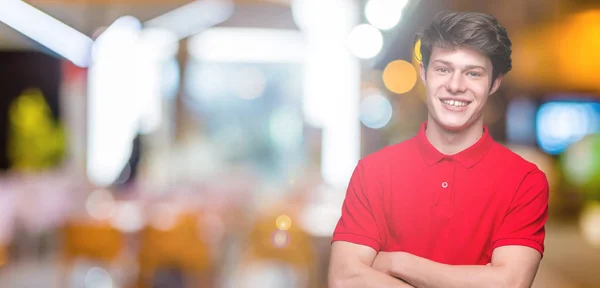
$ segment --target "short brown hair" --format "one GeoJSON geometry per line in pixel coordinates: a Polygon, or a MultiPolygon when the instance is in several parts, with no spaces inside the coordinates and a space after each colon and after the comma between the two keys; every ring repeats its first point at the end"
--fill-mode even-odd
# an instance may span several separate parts
{"type": "Polygon", "coordinates": [[[483,53],[489,57],[493,66],[493,74],[492,80],[494,80],[500,75],[504,75],[512,69],[511,50],[512,44],[504,27],[498,22],[496,18],[488,14],[473,12],[455,12],[448,11],[438,13],[430,25],[417,35],[417,40],[421,40],[421,45],[420,49],[424,66],[427,68],[433,47],[442,47],[446,48],[467,47],[483,53]]]}

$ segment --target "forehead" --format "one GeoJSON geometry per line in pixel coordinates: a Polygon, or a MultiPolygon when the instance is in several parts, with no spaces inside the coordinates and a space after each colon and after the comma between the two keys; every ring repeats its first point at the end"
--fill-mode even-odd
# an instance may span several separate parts
{"type": "Polygon", "coordinates": [[[430,64],[437,60],[451,63],[458,66],[470,66],[468,65],[482,66],[491,71],[492,65],[491,60],[484,54],[478,51],[471,48],[465,47],[443,48],[434,46],[430,57],[430,64]]]}

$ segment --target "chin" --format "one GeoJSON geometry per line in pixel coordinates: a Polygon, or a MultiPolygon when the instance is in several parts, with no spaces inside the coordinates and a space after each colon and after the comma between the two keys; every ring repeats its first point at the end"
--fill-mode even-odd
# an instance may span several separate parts
{"type": "Polygon", "coordinates": [[[469,123],[465,121],[459,121],[452,119],[438,119],[440,120],[436,121],[437,125],[441,127],[443,129],[447,131],[449,131],[458,132],[466,129],[469,125],[469,123]]]}
{"type": "Polygon", "coordinates": [[[466,129],[467,125],[451,124],[441,124],[441,127],[445,129],[444,130],[455,132],[458,132],[466,129]]]}

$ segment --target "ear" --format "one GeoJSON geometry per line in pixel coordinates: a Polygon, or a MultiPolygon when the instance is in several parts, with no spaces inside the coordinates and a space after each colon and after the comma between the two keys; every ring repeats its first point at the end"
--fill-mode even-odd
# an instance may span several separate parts
{"type": "Polygon", "coordinates": [[[425,67],[422,61],[420,61],[420,76],[423,83],[424,85],[426,82],[426,74],[427,72],[425,67]]]}
{"type": "Polygon", "coordinates": [[[503,76],[505,75],[500,74],[494,81],[492,84],[492,86],[489,95],[491,95],[495,93],[498,90],[503,79],[503,76]]]}

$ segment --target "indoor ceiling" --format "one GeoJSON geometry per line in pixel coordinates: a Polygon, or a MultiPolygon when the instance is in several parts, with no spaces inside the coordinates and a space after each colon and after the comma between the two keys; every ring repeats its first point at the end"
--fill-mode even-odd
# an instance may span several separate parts
{"type": "MultiPolygon", "coordinates": [[[[191,2],[190,0],[172,0],[168,1],[152,0],[119,0],[117,5],[116,1],[106,0],[28,0],[27,2],[42,11],[87,35],[92,36],[97,29],[109,25],[118,18],[125,15],[133,16],[144,22],[191,2]]],[[[235,0],[235,10],[231,18],[218,26],[253,27],[288,29],[297,29],[293,21],[290,8],[287,4],[288,0],[235,0]]],[[[39,47],[37,43],[26,37],[0,21],[0,49],[6,50],[35,49],[39,47]]]]}
{"type": "MultiPolygon", "coordinates": [[[[492,13],[507,27],[509,34],[553,15],[560,14],[567,0],[515,0],[493,1],[471,0],[409,0],[409,10],[396,28],[385,33],[386,40],[384,50],[375,61],[375,67],[381,68],[390,61],[396,59],[410,59],[415,32],[429,21],[438,12],[444,10],[471,10],[492,13]]],[[[190,0],[26,0],[39,9],[90,36],[99,28],[109,25],[120,16],[129,15],[136,17],[143,22],[191,2],[190,0]]],[[[235,0],[235,9],[231,18],[219,26],[275,28],[282,29],[297,29],[289,5],[292,0],[235,0]]],[[[39,48],[38,44],[0,22],[0,49],[9,50],[39,48]]],[[[363,4],[368,0],[353,0],[363,4]]],[[[576,0],[581,5],[587,0],[576,0]]]]}

